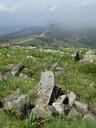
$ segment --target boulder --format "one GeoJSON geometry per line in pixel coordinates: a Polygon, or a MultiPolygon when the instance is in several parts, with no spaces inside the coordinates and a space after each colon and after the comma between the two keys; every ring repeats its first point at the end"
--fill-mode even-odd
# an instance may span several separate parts
{"type": "Polygon", "coordinates": [[[48,105],[50,101],[51,97],[54,87],[54,76],[53,72],[49,71],[45,71],[47,72],[42,72],[40,81],[38,87],[38,92],[37,96],[36,105],[38,106],[42,104],[42,106],[48,105]]]}
{"type": "Polygon", "coordinates": [[[87,52],[84,56],[82,60],[84,62],[88,62],[86,61],[91,62],[96,61],[96,56],[94,55],[89,51],[90,52],[87,52]]]}
{"type": "Polygon", "coordinates": [[[37,118],[52,118],[52,115],[53,117],[55,113],[56,115],[56,111],[52,106],[46,105],[48,106],[40,106],[36,107],[33,109],[32,110],[30,115],[33,115],[31,114],[36,115],[37,118]]]}
{"type": "Polygon", "coordinates": [[[88,105],[84,103],[81,103],[77,101],[75,101],[74,104],[78,112],[82,113],[83,114],[87,114],[88,112],[88,105]]]}
{"type": "Polygon", "coordinates": [[[3,104],[4,110],[5,110],[11,114],[16,116],[15,117],[21,118],[22,119],[27,117],[33,107],[33,105],[32,105],[30,100],[28,96],[24,95],[22,95],[20,90],[18,90],[16,91],[4,98],[2,102],[3,102],[3,104]]]}

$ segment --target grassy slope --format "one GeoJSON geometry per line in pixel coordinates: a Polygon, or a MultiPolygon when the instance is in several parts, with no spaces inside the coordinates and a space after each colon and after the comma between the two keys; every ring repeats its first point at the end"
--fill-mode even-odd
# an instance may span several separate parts
{"type": "MultiPolygon", "coordinates": [[[[92,63],[79,63],[74,61],[71,55],[75,53],[77,49],[72,48],[66,49],[58,49],[54,50],[42,49],[34,49],[20,48],[14,49],[8,48],[0,48],[0,72],[4,72],[6,69],[6,65],[9,64],[15,64],[13,65],[20,64],[20,63],[25,65],[28,66],[32,67],[35,73],[32,78],[31,80],[20,80],[17,78],[8,79],[7,81],[1,82],[0,83],[0,99],[19,87],[24,94],[30,94],[30,90],[34,90],[34,89],[39,81],[41,72],[45,69],[50,69],[50,66],[54,63],[59,61],[60,62],[60,66],[64,67],[65,71],[63,75],[57,78],[55,78],[55,83],[61,86],[66,90],[70,90],[75,92],[78,100],[83,101],[89,104],[96,103],[96,93],[94,90],[90,90],[90,87],[89,87],[92,82],[96,83],[96,64],[92,63]]],[[[82,128],[95,128],[96,124],[92,124],[87,122],[83,122],[81,119],[83,118],[66,119],[68,118],[66,118],[57,117],[52,120],[48,122],[46,122],[44,128],[82,128]]],[[[24,121],[20,121],[17,119],[8,115],[3,111],[0,111],[0,128],[6,128],[4,127],[11,128],[27,128],[25,119],[24,121]]],[[[89,49],[80,49],[83,55],[83,53],[89,49]]],[[[96,114],[96,111],[93,111],[94,114],[96,114]]],[[[35,125],[34,127],[31,128],[35,128],[35,125]]],[[[31,97],[33,96],[32,94],[31,97]]]]}

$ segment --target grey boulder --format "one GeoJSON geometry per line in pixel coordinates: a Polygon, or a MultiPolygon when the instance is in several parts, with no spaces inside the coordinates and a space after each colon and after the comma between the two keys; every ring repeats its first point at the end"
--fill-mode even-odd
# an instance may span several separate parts
{"type": "Polygon", "coordinates": [[[22,95],[20,90],[18,90],[16,91],[4,98],[2,102],[3,102],[3,104],[4,110],[5,110],[16,117],[20,118],[21,119],[26,118],[29,114],[31,110],[33,107],[33,105],[32,105],[30,100],[28,96],[24,95],[22,95]]]}
{"type": "Polygon", "coordinates": [[[47,105],[48,106],[40,106],[36,107],[33,109],[32,110],[30,115],[34,115],[38,118],[52,118],[52,115],[53,117],[56,113],[55,109],[51,106],[47,105]]]}

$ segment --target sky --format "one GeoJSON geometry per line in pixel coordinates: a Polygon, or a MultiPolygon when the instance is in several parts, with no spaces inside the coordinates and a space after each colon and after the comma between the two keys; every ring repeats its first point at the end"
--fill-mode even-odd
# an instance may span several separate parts
{"type": "Polygon", "coordinates": [[[14,26],[18,25],[29,26],[35,26],[58,23],[63,23],[66,25],[73,26],[77,25],[82,26],[95,26],[96,24],[96,0],[0,0],[0,27],[14,26]]]}

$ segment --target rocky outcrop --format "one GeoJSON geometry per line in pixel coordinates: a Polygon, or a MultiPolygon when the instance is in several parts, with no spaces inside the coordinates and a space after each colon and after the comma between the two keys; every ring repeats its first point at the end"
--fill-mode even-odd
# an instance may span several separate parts
{"type": "Polygon", "coordinates": [[[25,79],[31,78],[33,74],[33,72],[31,68],[25,66],[25,65],[19,64],[21,65],[18,65],[14,67],[13,65],[9,65],[9,68],[7,64],[7,68],[10,69],[4,73],[4,78],[6,79],[12,77],[17,77],[24,80],[25,79]]]}
{"type": "Polygon", "coordinates": [[[36,102],[36,107],[31,111],[31,115],[32,113],[34,114],[38,117],[44,118],[48,118],[57,113],[57,114],[70,117],[73,115],[74,117],[74,115],[78,116],[85,115],[89,113],[89,108],[87,104],[79,102],[80,101],[76,101],[76,97],[77,97],[75,93],[73,92],[71,92],[67,93],[63,91],[63,89],[58,86],[57,87],[54,83],[54,75],[52,71],[44,71],[46,72],[42,72],[39,84],[38,85],[38,90],[36,102]]]}
{"type": "MultiPolygon", "coordinates": [[[[30,116],[34,115],[38,118],[42,119],[43,118],[51,118],[55,115],[58,114],[63,116],[67,116],[68,118],[78,116],[83,116],[83,120],[87,120],[94,121],[95,119],[94,115],[90,112],[89,106],[85,103],[82,103],[78,101],[76,101],[76,97],[77,97],[75,93],[71,91],[66,91],[66,92],[60,87],[56,85],[55,86],[54,77],[54,73],[51,71],[46,71],[41,73],[41,76],[39,84],[38,83],[37,95],[34,100],[36,102],[34,102],[35,104],[33,105],[30,100],[30,99],[27,95],[23,95],[20,90],[15,91],[11,94],[7,96],[1,101],[0,102],[0,108],[2,108],[7,112],[21,119],[23,119],[27,117],[28,115],[30,116]]],[[[21,76],[22,76],[24,80],[26,77],[25,75],[21,74],[21,76]]]]}

